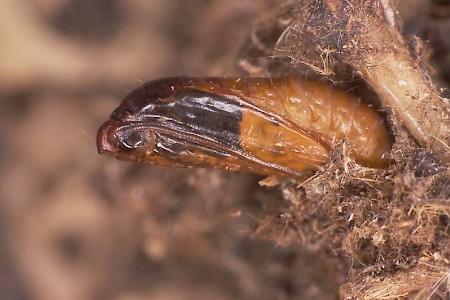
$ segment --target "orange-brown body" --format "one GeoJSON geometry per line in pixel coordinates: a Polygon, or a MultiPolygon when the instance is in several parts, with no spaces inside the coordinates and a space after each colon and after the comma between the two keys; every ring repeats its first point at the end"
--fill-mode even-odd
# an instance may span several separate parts
{"type": "Polygon", "coordinates": [[[177,77],[151,82],[132,92],[99,130],[98,147],[100,153],[107,152],[121,159],[151,162],[156,164],[178,166],[207,166],[236,170],[241,169],[259,173],[291,176],[296,177],[313,172],[330,160],[330,151],[336,142],[345,138],[350,141],[351,155],[357,163],[369,167],[382,168],[388,166],[388,157],[392,144],[391,136],[382,117],[356,96],[328,84],[295,78],[189,78],[177,77]],[[123,147],[128,137],[139,132],[134,138],[140,144],[132,147],[123,147]]]}

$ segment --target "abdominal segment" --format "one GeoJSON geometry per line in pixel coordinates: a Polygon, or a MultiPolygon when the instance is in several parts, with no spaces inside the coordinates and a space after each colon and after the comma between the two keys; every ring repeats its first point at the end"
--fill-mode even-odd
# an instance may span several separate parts
{"type": "Polygon", "coordinates": [[[329,83],[325,83],[308,80],[301,80],[293,76],[284,78],[263,78],[227,79],[212,83],[205,80],[199,84],[194,81],[191,86],[198,89],[233,95],[265,111],[276,115],[283,119],[293,123],[299,128],[316,140],[330,148],[338,142],[347,139],[351,145],[350,153],[357,163],[369,167],[382,168],[387,167],[389,154],[393,141],[384,119],[366,103],[356,96],[341,89],[334,87],[329,83]]]}

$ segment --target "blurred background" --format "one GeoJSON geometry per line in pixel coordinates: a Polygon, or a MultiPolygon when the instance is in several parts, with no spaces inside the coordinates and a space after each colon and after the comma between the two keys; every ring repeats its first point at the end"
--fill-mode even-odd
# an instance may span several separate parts
{"type": "Polygon", "coordinates": [[[280,189],[260,187],[257,182],[262,178],[254,175],[208,170],[185,170],[133,164],[97,155],[95,141],[96,131],[124,96],[143,82],[166,76],[183,75],[243,75],[236,65],[236,57],[255,20],[273,12],[279,1],[271,0],[150,0],[1,0],[0,6],[0,299],[333,299],[337,298],[339,285],[345,281],[350,262],[322,244],[300,245],[302,231],[287,237],[284,229],[290,226],[289,216],[281,214],[290,202],[285,201],[280,189]]]}
{"type": "Polygon", "coordinates": [[[186,170],[137,165],[97,155],[95,141],[96,131],[126,94],[143,82],[165,76],[182,75],[242,75],[235,65],[237,53],[257,16],[263,15],[275,5],[272,1],[260,0],[221,1],[217,0],[119,0],[1,0],[0,5],[0,206],[0,299],[282,299],[300,295],[324,295],[330,299],[335,297],[337,284],[330,269],[320,270],[328,276],[309,288],[296,282],[308,278],[308,268],[292,267],[302,263],[293,250],[252,236],[256,219],[272,223],[277,213],[255,214],[273,201],[283,203],[280,191],[258,187],[261,177],[207,170],[186,170]],[[329,290],[321,291],[324,281],[329,290]]]}

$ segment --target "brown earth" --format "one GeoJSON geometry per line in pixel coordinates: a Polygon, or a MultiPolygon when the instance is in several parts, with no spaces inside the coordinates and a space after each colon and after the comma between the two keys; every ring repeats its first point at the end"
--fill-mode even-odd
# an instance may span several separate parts
{"type": "MultiPolygon", "coordinates": [[[[427,147],[421,148],[402,126],[397,114],[381,103],[376,94],[363,80],[349,82],[348,77],[360,76],[351,71],[351,62],[331,53],[319,52],[310,44],[304,46],[300,36],[286,34],[291,21],[302,22],[289,3],[272,0],[209,1],[201,0],[180,1],[48,0],[5,0],[0,3],[0,173],[0,299],[337,299],[443,299],[448,298],[450,254],[450,171],[427,147]],[[272,188],[257,184],[264,178],[256,175],[203,169],[176,169],[122,162],[96,154],[95,137],[97,129],[124,95],[144,81],[171,75],[276,75],[293,72],[318,78],[317,71],[345,87],[368,95],[389,121],[396,141],[389,170],[372,170],[358,166],[346,156],[346,142],[336,146],[332,161],[307,182],[282,181],[272,188]]],[[[401,1],[398,5],[409,52],[417,55],[417,64],[438,87],[450,87],[450,6],[442,1],[401,1]],[[430,42],[423,43],[413,33],[430,42]]],[[[448,90],[438,90],[448,97],[448,90]]]]}

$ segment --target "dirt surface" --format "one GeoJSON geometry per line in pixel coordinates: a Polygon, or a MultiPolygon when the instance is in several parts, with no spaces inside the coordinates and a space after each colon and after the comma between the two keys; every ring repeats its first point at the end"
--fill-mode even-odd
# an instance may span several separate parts
{"type": "MultiPolygon", "coordinates": [[[[373,90],[362,81],[348,81],[348,77],[358,76],[350,70],[348,62],[317,55],[311,43],[301,48],[301,53],[312,53],[306,64],[294,60],[302,43],[286,34],[294,16],[288,2],[265,0],[224,1],[214,0],[167,1],[5,0],[0,3],[0,173],[0,299],[326,299],[398,299],[444,299],[448,297],[450,256],[450,174],[445,164],[410,137],[395,113],[379,100],[373,90]],[[366,94],[386,116],[396,140],[389,170],[374,170],[360,167],[346,156],[346,142],[336,145],[332,162],[306,182],[282,181],[272,187],[260,186],[261,176],[204,169],[176,169],[127,163],[96,154],[95,133],[123,97],[143,81],[174,75],[279,75],[287,72],[315,78],[326,75],[342,87],[366,94]],[[326,62],[321,70],[314,64],[318,61],[326,62]]],[[[443,1],[405,1],[398,2],[408,48],[435,84],[441,96],[448,96],[450,72],[450,6],[443,1]],[[410,34],[415,34],[430,42],[424,43],[410,34]]]]}

